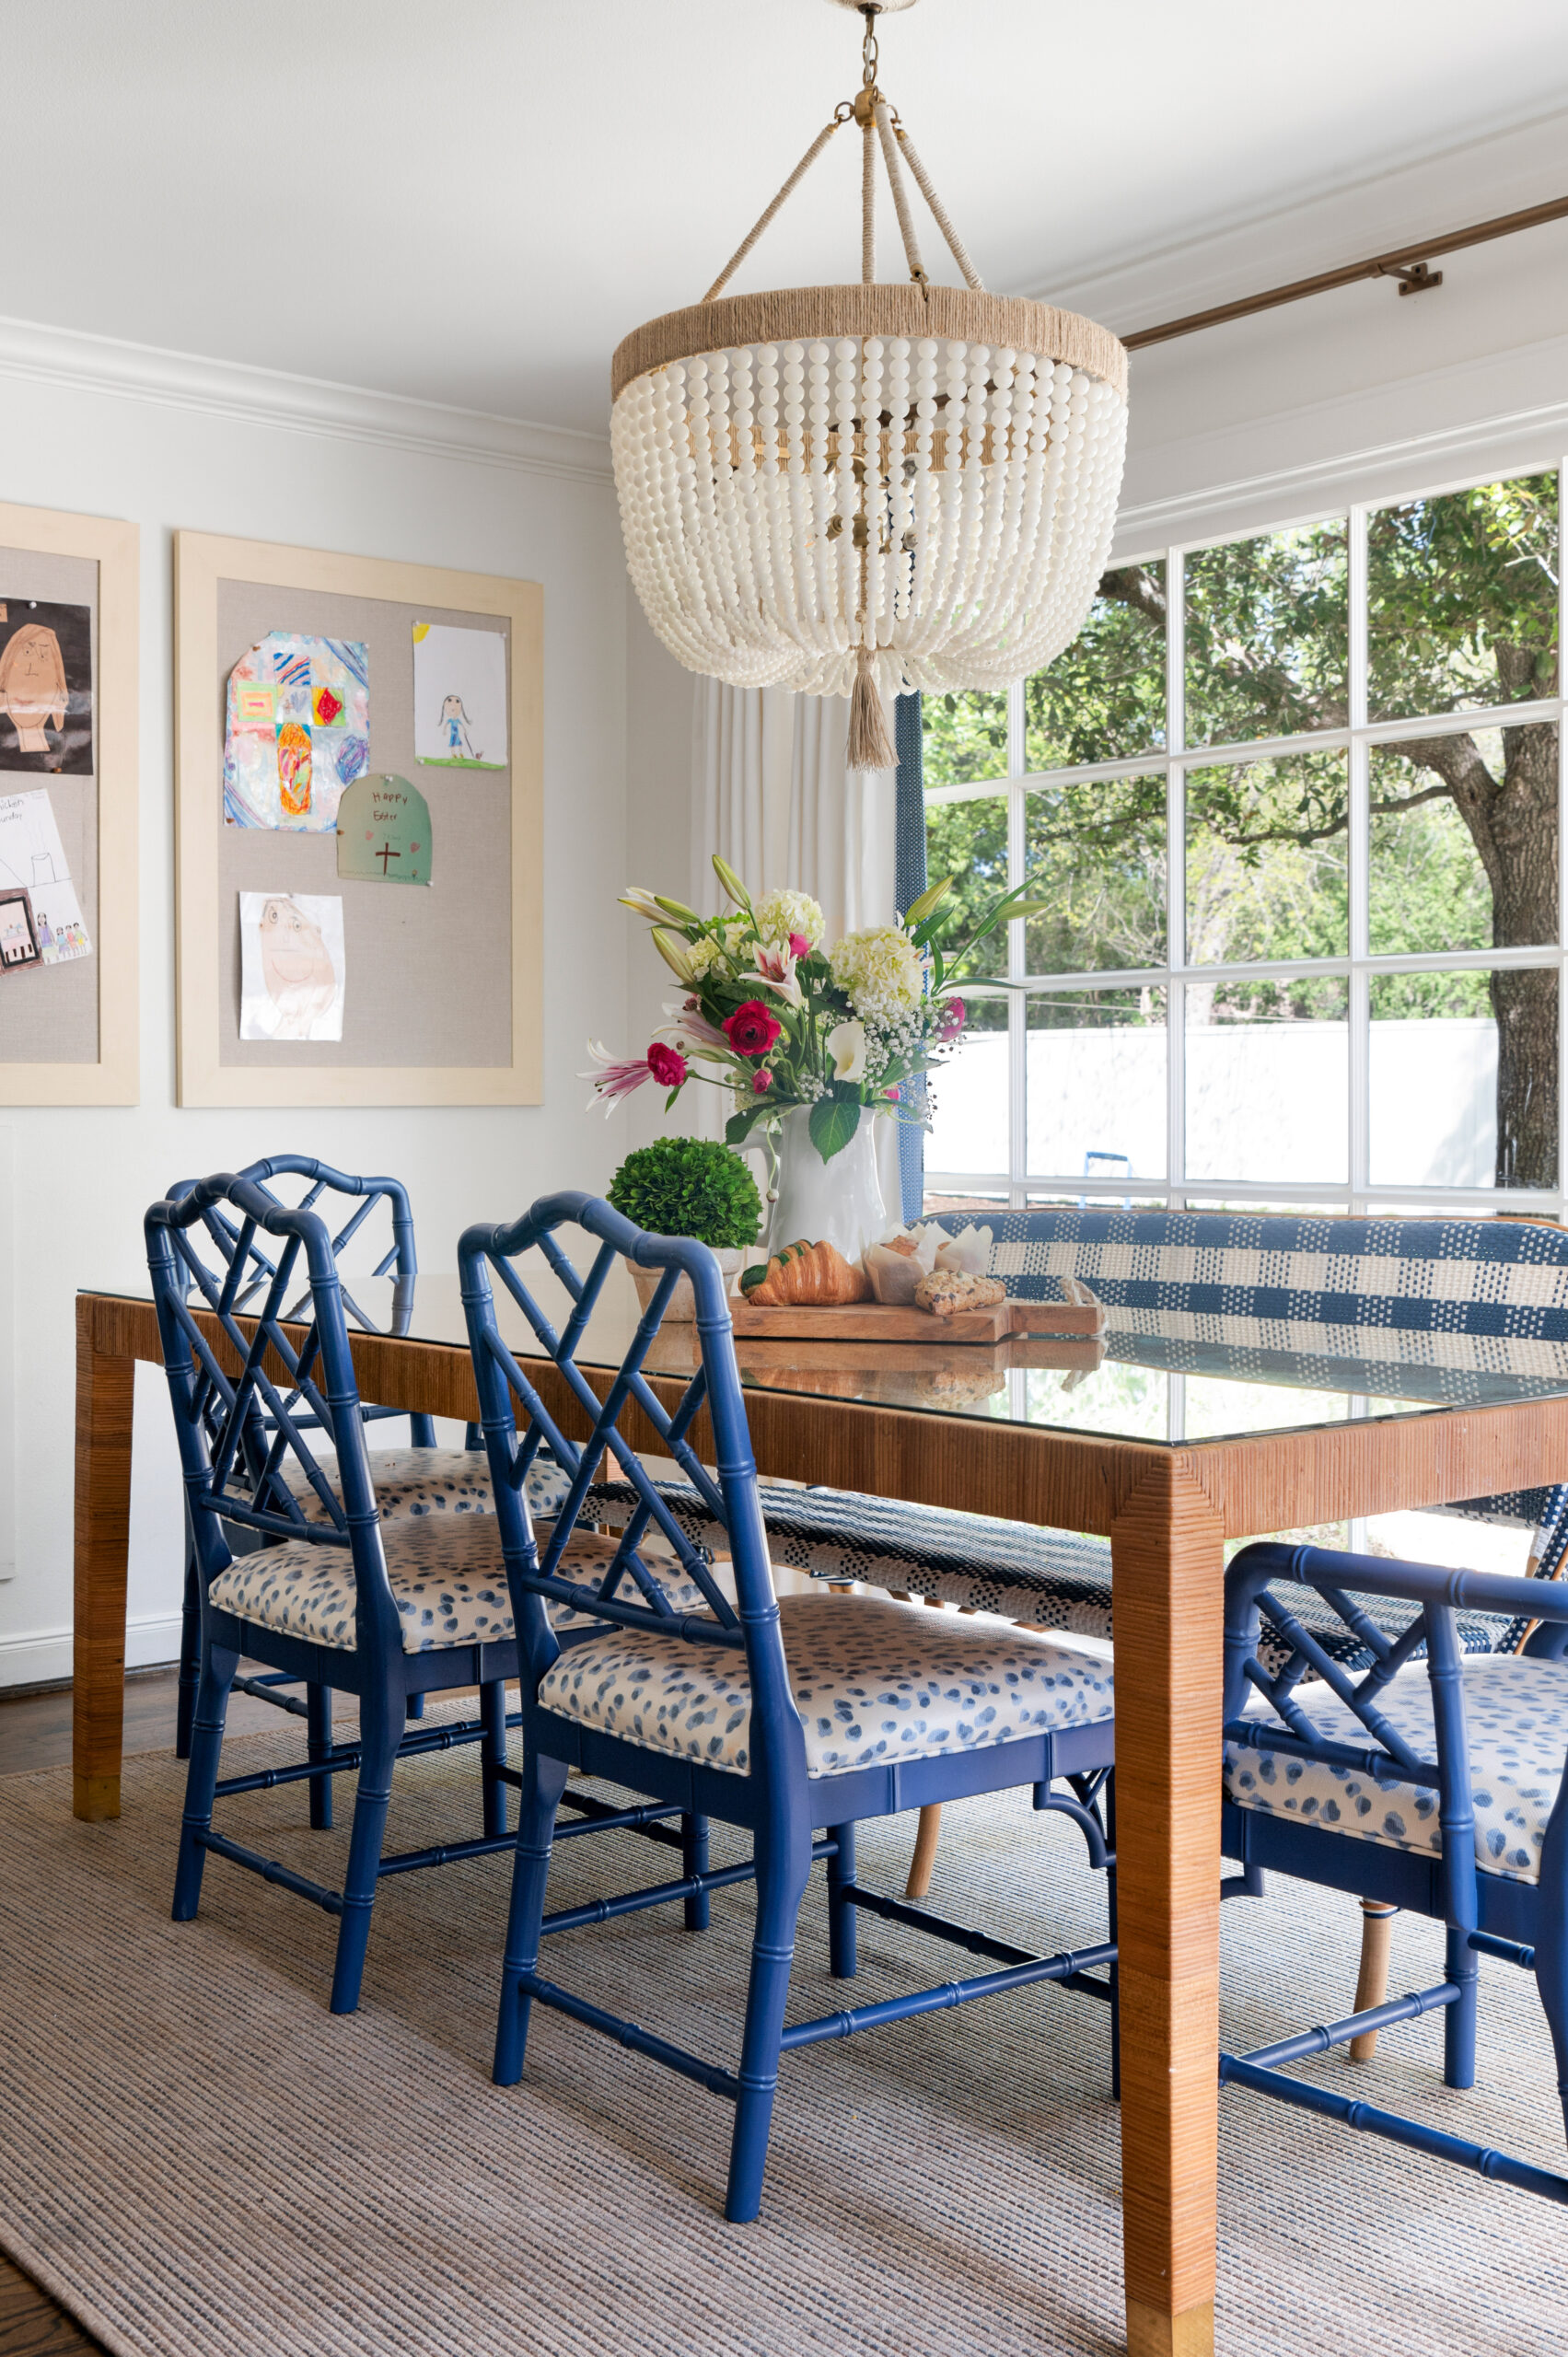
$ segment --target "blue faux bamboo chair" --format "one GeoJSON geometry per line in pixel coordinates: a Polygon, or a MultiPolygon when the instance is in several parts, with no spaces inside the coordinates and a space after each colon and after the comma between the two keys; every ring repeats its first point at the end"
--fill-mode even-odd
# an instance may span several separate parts
{"type": "MultiPolygon", "coordinates": [[[[397,1178],[347,1175],[314,1157],[285,1153],[254,1162],[238,1174],[275,1196],[277,1178],[302,1180],[296,1208],[317,1209],[343,1223],[331,1238],[334,1256],[339,1258],[384,1203],[390,1222],[390,1242],[371,1274],[394,1281],[390,1316],[383,1329],[346,1289],[345,1310],[363,1330],[406,1331],[417,1271],[413,1222],[407,1190],[397,1178]]],[[[440,1510],[489,1511],[489,1487],[476,1435],[470,1453],[437,1449],[433,1417],[410,1414],[410,1447],[377,1451],[372,1464],[383,1517],[440,1510]]],[[[176,1232],[171,1241],[194,1289],[212,1308],[225,1291],[238,1241],[239,1226],[220,1202],[204,1205],[192,1229],[176,1232]]],[[[188,1759],[201,1644],[199,1587],[193,1545],[187,1531],[177,1716],[176,1756],[188,1759]]],[[[308,1721],[309,1757],[323,1758],[331,1747],[331,1691],[311,1686],[303,1704],[285,1689],[298,1681],[270,1673],[235,1678],[235,1688],[308,1721]]],[[[232,1306],[238,1312],[264,1295],[275,1269],[275,1255],[253,1237],[232,1306]]],[[[319,1518],[323,1510],[291,1458],[280,1469],[281,1478],[308,1518],[319,1518]]],[[[310,1823],[323,1829],[332,1824],[331,1779],[320,1779],[310,1784],[310,1823]]],[[[259,1465],[265,1454],[266,1433],[259,1421],[246,1459],[259,1465]]],[[[376,1423],[406,1412],[365,1404],[361,1421],[376,1423]]],[[[169,1187],[168,1200],[183,1201],[196,1182],[187,1179],[169,1187]]],[[[290,1402],[301,1429],[313,1429],[315,1421],[290,1402]]]]}
{"type": "Polygon", "coordinates": [[[1440,2007],[1445,2012],[1445,2084],[1458,2089],[1474,2084],[1479,1955],[1532,1969],[1555,2047],[1559,2083],[1568,2119],[1568,1591],[1557,1586],[1266,1541],[1242,1550],[1226,1578],[1223,1852],[1255,1875],[1265,1868],[1426,1915],[1446,1926],[1444,1978],[1428,1989],[1222,2061],[1220,2077],[1564,2203],[1568,2177],[1288,2076],[1287,2064],[1440,2007]],[[1279,1584],[1310,1587],[1373,1656],[1373,1667],[1354,1679],[1282,1603],[1279,1584]],[[1461,1654],[1455,1625],[1458,1607],[1539,1624],[1521,1654],[1479,1658],[1461,1654]],[[1390,1644],[1358,1598],[1394,1598],[1419,1608],[1416,1620],[1390,1644]],[[1260,1607],[1292,1642],[1282,1667],[1262,1661],[1259,1642],[1260,1607]]]}
{"type": "Polygon", "coordinates": [[[556,2009],[695,2080],[736,2106],[725,2215],[738,2223],[758,2214],[780,2056],[796,2047],[1036,1981],[1055,1980],[1113,2001],[1111,1941],[1080,1953],[1040,1957],[863,1887],[854,1870],[855,1823],[933,1801],[1030,1785],[1038,1806],[1066,1810],[1083,1830],[1093,1867],[1110,1865],[1098,1802],[1112,1764],[1112,1699],[1107,1666],[1095,1654],[871,1596],[775,1595],[722,1274],[704,1246],[642,1233],[596,1197],[564,1192],[542,1201],[515,1225],[470,1228],[459,1248],[461,1276],[491,1473],[524,1665],[522,1794],[494,2066],[500,2084],[520,2077],[532,2004],[556,2009]],[[541,1936],[754,1877],[757,1918],[738,2069],[714,2062],[617,2017],[542,1976],[541,1936]],[[571,1768],[752,1833],[753,1862],[546,1916],[546,1882],[556,1812],[571,1768]],[[831,1973],[855,1974],[855,1909],[865,1908],[990,1958],[1002,1968],[784,2028],[796,1914],[814,1861],[827,1861],[831,1973]],[[621,1367],[599,1397],[575,1362],[604,1280],[621,1253],[664,1274],[621,1367]],[[638,1414],[703,1500],[731,1559],[734,1602],[685,1537],[621,1428],[638,1414]],[[573,1580],[563,1541],[607,1452],[637,1502],[596,1585],[573,1580]],[[640,1372],[680,1271],[694,1287],[702,1364],[671,1414],[640,1372]],[[539,1362],[515,1359],[496,1326],[492,1278],[517,1303],[553,1364],[550,1392],[588,1438],[575,1446],[538,1382],[539,1362]],[[552,1535],[535,1530],[525,1497],[529,1467],[546,1446],[570,1477],[552,1535]],[[675,1608],[649,1578],[642,1551],[649,1531],[663,1535],[701,1595],[697,1610],[675,1608]],[[559,1334],[513,1263],[536,1245],[574,1304],[559,1334]],[[610,1623],[566,1649],[546,1607],[610,1623]],[[566,1229],[598,1245],[588,1274],[580,1277],[558,1238],[566,1229]],[[701,1463],[691,1440],[700,1411],[710,1419],[717,1475],[701,1463]]]}
{"type": "MultiPolygon", "coordinates": [[[[316,1212],[282,1206],[257,1182],[223,1173],[148,1209],[145,1225],[149,1263],[198,1569],[201,1623],[200,1669],[174,1903],[177,1922],[196,1914],[206,1855],[213,1852],[316,1903],[340,1919],[331,2010],[355,2010],[378,1876],[508,1848],[505,1682],[517,1675],[518,1655],[495,1518],[482,1514],[409,1514],[389,1522],[377,1508],[332,1236],[316,1212]],[[298,1765],[217,1781],[226,1704],[242,1656],[260,1661],[284,1677],[359,1699],[360,1738],[298,1765]],[[222,1836],[212,1825],[215,1798],[296,1781],[319,1782],[357,1770],[357,1793],[343,1888],[331,1890],[222,1836]],[[476,1743],[482,1747],[482,1833],[385,1860],[380,1854],[394,1765],[400,1757],[476,1743]],[[177,1241],[211,1207],[234,1216],[234,1249],[217,1301],[192,1306],[177,1241]],[[475,1686],[481,1694],[478,1718],[427,1730],[406,1725],[411,1697],[475,1686]],[[252,1283],[257,1236],[279,1241],[264,1292],[252,1283]],[[273,1543],[236,1554],[228,1538],[236,1528],[273,1543]],[[244,1290],[254,1339],[240,1330],[235,1303],[244,1290]],[[313,1454],[307,1431],[324,1432],[333,1452],[313,1454]],[[216,1346],[196,1311],[218,1323],[216,1346]],[[306,1329],[296,1347],[283,1328],[306,1329]],[[240,1371],[225,1371],[223,1344],[240,1371]],[[309,1492],[308,1515],[293,1492],[309,1492]]],[[[634,1829],[697,1854],[703,1829],[664,1825],[673,1809],[642,1813],[634,1829]]],[[[608,1556],[608,1541],[562,1527],[563,1559],[575,1566],[608,1556]]],[[[598,1800],[572,1795],[584,1831],[628,1820],[598,1800]]],[[[668,1594],[684,1610],[702,1598],[677,1574],[668,1594]]],[[[589,1627],[563,1616],[563,1642],[589,1627]]]]}

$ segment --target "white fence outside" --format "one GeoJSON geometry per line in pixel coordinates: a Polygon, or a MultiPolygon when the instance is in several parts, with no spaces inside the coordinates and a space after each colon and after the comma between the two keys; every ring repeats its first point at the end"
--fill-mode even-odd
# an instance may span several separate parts
{"type": "MultiPolygon", "coordinates": [[[[1348,1032],[1342,1023],[1267,1022],[1191,1027],[1186,1034],[1187,1183],[1348,1184],[1348,1032]]],[[[1370,1027],[1370,1184],[1489,1188],[1494,1178],[1496,1031],[1489,1018],[1374,1021],[1370,1027]]],[[[1077,1178],[1090,1152],[1126,1155],[1135,1181],[1167,1176],[1167,1039],[1162,1027],[1031,1031],[1027,1041],[1028,1172],[1040,1178],[1077,1178]]],[[[978,1032],[935,1077],[935,1118],[926,1149],[927,1169],[959,1176],[1007,1175],[1007,1038],[978,1032]]]]}

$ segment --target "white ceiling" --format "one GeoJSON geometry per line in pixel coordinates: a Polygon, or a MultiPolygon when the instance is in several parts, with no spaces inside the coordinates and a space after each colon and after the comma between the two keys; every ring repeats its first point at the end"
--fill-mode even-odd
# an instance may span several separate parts
{"type": "MultiPolygon", "coordinates": [[[[17,318],[599,433],[607,418],[609,353],[639,320],[696,298],[839,99],[858,86],[859,20],[821,0],[0,0],[6,62],[6,310],[17,318]]],[[[1164,250],[1161,313],[1182,309],[1182,246],[1363,181],[1356,251],[1378,249],[1379,176],[1568,106],[1564,0],[923,0],[882,27],[882,75],[990,285],[1049,296],[1164,250]]],[[[843,133],[737,282],[737,287],[857,275],[857,158],[843,133]]],[[[1446,218],[1468,219],[1463,155],[1457,156],[1446,218]]],[[[885,207],[882,274],[901,274],[885,207]]]]}

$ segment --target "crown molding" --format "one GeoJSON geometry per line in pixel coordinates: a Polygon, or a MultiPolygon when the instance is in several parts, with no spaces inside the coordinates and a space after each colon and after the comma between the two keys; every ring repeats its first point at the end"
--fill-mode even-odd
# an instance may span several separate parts
{"type": "Polygon", "coordinates": [[[1272,413],[1239,432],[1234,426],[1169,444],[1133,461],[1139,471],[1179,482],[1164,495],[1126,501],[1119,512],[1112,561],[1166,545],[1286,525],[1358,501],[1406,498],[1508,472],[1559,465],[1568,448],[1568,398],[1557,398],[1555,388],[1568,382],[1568,338],[1554,338],[1528,347],[1478,356],[1446,369],[1272,413]],[[1290,463],[1225,475],[1249,440],[1262,458],[1271,447],[1299,448],[1304,456],[1290,463]],[[1417,405],[1435,422],[1421,432],[1388,430],[1417,405]],[[1500,396],[1534,391],[1539,397],[1516,407],[1500,406],[1500,396]]]}
{"type": "Polygon", "coordinates": [[[1009,290],[1088,314],[1123,335],[1430,235],[1439,260],[1441,233],[1562,194],[1564,190],[1563,155],[1568,151],[1568,110],[1559,109],[1324,189],[1306,187],[1262,209],[1217,216],[1201,229],[1160,246],[1114,253],[1009,290]]]}
{"type": "Polygon", "coordinates": [[[366,443],[604,487],[613,482],[609,438],[275,371],[7,318],[0,318],[0,379],[50,385],[134,400],[297,433],[366,443]]]}

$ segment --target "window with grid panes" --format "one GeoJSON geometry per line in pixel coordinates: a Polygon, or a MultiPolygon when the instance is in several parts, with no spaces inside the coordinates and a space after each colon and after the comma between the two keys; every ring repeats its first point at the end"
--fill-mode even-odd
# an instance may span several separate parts
{"type": "Polygon", "coordinates": [[[935,1080],[927,1197],[1295,1208],[1527,1210],[1560,1216],[1562,1200],[1560,588],[1557,471],[1543,470],[1147,557],[1108,571],[1082,633],[1051,668],[1007,693],[924,697],[928,870],[977,901],[1025,879],[1048,910],[989,944],[963,986],[968,1018],[959,1054],[935,1080]]]}

